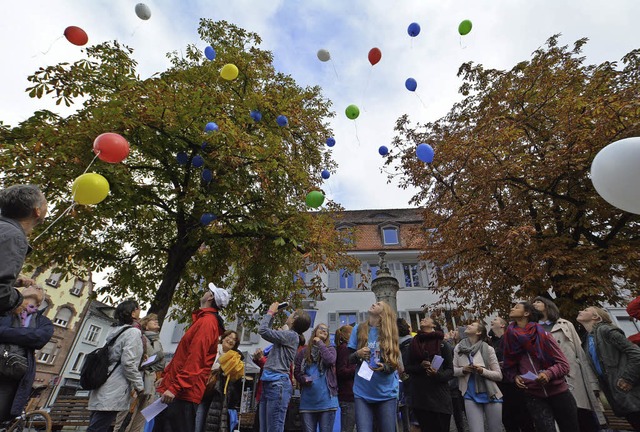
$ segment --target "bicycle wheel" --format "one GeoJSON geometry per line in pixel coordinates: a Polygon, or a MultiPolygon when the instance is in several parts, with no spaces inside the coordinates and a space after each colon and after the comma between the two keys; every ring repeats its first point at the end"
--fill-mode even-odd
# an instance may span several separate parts
{"type": "Polygon", "coordinates": [[[23,419],[20,419],[13,424],[6,432],[31,432],[35,431],[46,432],[51,432],[52,422],[48,412],[41,410],[34,410],[26,413],[23,419]]]}

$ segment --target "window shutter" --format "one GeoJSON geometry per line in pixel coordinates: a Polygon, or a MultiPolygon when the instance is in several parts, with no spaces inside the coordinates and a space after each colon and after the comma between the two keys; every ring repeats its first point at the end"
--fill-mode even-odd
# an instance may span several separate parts
{"type": "Polygon", "coordinates": [[[409,312],[407,311],[398,311],[398,317],[403,319],[409,323],[410,323],[410,319],[409,312]]]}
{"type": "Polygon", "coordinates": [[[338,271],[329,271],[328,274],[328,289],[331,290],[337,290],[339,287],[339,275],[338,271]]]}
{"type": "Polygon", "coordinates": [[[184,334],[186,325],[185,323],[175,323],[175,327],[174,327],[171,339],[172,344],[173,343],[179,343],[180,340],[184,334]]]}
{"type": "Polygon", "coordinates": [[[366,321],[368,317],[368,312],[364,311],[366,312],[358,312],[358,323],[360,323],[366,321]]]}
{"type": "Polygon", "coordinates": [[[389,268],[393,276],[398,280],[400,289],[401,288],[405,288],[406,286],[404,277],[404,273],[402,263],[398,262],[393,262],[389,263],[389,268]]]}
{"type": "Polygon", "coordinates": [[[338,328],[338,314],[336,313],[328,313],[328,320],[329,332],[331,333],[335,333],[338,328]]]}

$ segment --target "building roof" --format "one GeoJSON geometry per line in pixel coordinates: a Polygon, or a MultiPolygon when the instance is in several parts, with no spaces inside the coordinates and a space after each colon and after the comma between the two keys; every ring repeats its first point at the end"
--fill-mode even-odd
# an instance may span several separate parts
{"type": "Polygon", "coordinates": [[[93,300],[90,304],[89,308],[89,312],[94,315],[105,319],[111,321],[115,321],[114,316],[115,308],[99,301],[93,300]]]}
{"type": "Polygon", "coordinates": [[[407,208],[403,209],[376,209],[354,210],[349,210],[336,213],[337,217],[336,224],[354,224],[358,225],[363,224],[380,224],[387,221],[392,221],[399,224],[408,223],[420,223],[424,220],[423,213],[424,209],[418,208],[407,208]]]}

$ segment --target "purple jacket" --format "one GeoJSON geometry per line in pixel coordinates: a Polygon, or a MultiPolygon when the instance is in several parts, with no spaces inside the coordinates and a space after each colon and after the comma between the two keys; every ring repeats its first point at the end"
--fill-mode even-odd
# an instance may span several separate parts
{"type": "MultiPolygon", "coordinates": [[[[336,375],[336,370],[335,366],[336,362],[336,349],[332,346],[327,347],[324,343],[317,343],[316,345],[319,349],[321,361],[324,365],[326,372],[326,380],[331,396],[337,396],[338,392],[338,387],[336,375]]],[[[294,361],[294,376],[297,382],[301,384],[305,382],[304,376],[305,374],[305,368],[304,364],[306,361],[305,356],[308,346],[298,352],[294,361]]]]}

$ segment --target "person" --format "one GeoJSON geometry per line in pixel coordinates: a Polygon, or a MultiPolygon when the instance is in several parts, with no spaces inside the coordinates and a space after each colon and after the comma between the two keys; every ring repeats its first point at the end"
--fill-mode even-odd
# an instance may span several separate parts
{"type": "Polygon", "coordinates": [[[399,381],[397,370],[400,362],[399,339],[395,313],[388,303],[380,301],[375,303],[369,308],[367,321],[357,324],[352,332],[348,345],[351,353],[349,362],[357,364],[359,372],[355,376],[353,390],[354,396],[356,424],[358,432],[372,432],[375,424],[378,430],[389,431],[396,429],[397,404],[399,381]],[[365,379],[360,372],[370,375],[370,379],[365,379]]]}
{"type": "MultiPolygon", "coordinates": [[[[143,357],[145,363],[151,359],[151,361],[140,368],[143,376],[144,388],[143,393],[139,395],[133,411],[130,423],[124,427],[126,432],[143,432],[146,420],[140,411],[156,400],[155,381],[164,368],[164,351],[159,339],[159,335],[160,327],[157,314],[152,313],[147,315],[139,321],[139,327],[143,333],[143,350],[145,353],[143,357]]],[[[114,431],[119,432],[125,417],[130,411],[123,411],[118,414],[114,427],[114,431]],[[120,418],[123,414],[124,412],[124,417],[120,418]]],[[[139,328],[135,325],[137,321],[134,313],[134,327],[139,328]]]]}
{"type": "Polygon", "coordinates": [[[410,377],[410,402],[412,411],[418,422],[421,431],[445,432],[449,430],[453,408],[448,383],[453,376],[453,353],[448,344],[444,343],[444,332],[436,329],[436,324],[431,317],[424,317],[420,322],[420,329],[411,341],[409,360],[406,369],[410,377]],[[438,365],[438,361],[442,362],[438,365]]]}
{"type": "Polygon", "coordinates": [[[35,350],[43,348],[49,341],[53,335],[54,329],[52,322],[43,314],[44,310],[38,310],[44,298],[44,291],[38,286],[31,286],[23,289],[21,296],[23,300],[22,305],[14,310],[11,315],[0,317],[0,355],[3,355],[5,351],[15,353],[26,359],[27,368],[22,376],[6,376],[0,371],[0,421],[8,420],[21,414],[29,399],[36,372],[35,350]]]}
{"type": "MultiPolygon", "coordinates": [[[[515,383],[506,381],[503,372],[503,381],[496,383],[503,395],[502,414],[502,422],[506,432],[535,432],[532,419],[527,409],[526,404],[525,394],[523,390],[515,386],[515,383]]],[[[490,342],[495,351],[498,361],[502,368],[504,360],[504,334],[509,322],[497,315],[490,323],[491,329],[489,333],[490,338],[490,342]]]]}
{"type": "Polygon", "coordinates": [[[570,371],[569,363],[553,337],[545,331],[538,322],[540,314],[529,302],[518,302],[510,311],[509,316],[513,321],[506,329],[504,337],[504,356],[503,371],[508,381],[515,382],[516,386],[525,391],[526,406],[534,422],[536,432],[556,432],[556,421],[560,432],[578,431],[577,408],[576,403],[568,388],[565,378],[570,371]]]}
{"type": "Polygon", "coordinates": [[[32,232],[35,227],[43,222],[47,214],[47,201],[40,189],[33,185],[14,185],[0,191],[0,314],[6,314],[23,304],[22,296],[16,287],[26,287],[35,284],[35,281],[20,276],[20,272],[23,266],[26,256],[31,250],[27,238],[32,232]]]}
{"type": "MultiPolygon", "coordinates": [[[[260,379],[264,366],[266,363],[267,357],[264,352],[261,348],[257,348],[252,356],[253,362],[260,368],[260,372],[256,379],[257,379],[256,389],[255,394],[256,406],[259,407],[262,391],[262,382],[260,379]]],[[[253,427],[253,432],[259,432],[260,428],[259,409],[257,409],[255,413],[253,427]]]]}
{"type": "Polygon", "coordinates": [[[576,320],[587,330],[587,336],[582,348],[588,353],[589,363],[599,380],[600,386],[613,410],[616,415],[627,419],[635,430],[640,431],[640,347],[633,344],[626,338],[623,331],[612,324],[609,314],[601,308],[591,306],[579,312],[576,320]]]}
{"type": "Polygon", "coordinates": [[[267,341],[273,343],[261,375],[262,391],[259,407],[260,432],[284,432],[285,419],[292,394],[292,385],[289,373],[300,344],[305,340],[302,334],[310,328],[311,319],[308,313],[302,309],[298,309],[287,318],[285,326],[282,330],[275,330],[271,328],[274,316],[281,311],[278,302],[273,302],[262,319],[258,331],[259,335],[267,341]]]}
{"type": "Polygon", "coordinates": [[[230,297],[229,292],[210,283],[208,289],[200,299],[201,308],[192,314],[193,323],[180,340],[174,356],[166,367],[157,386],[157,390],[161,395],[161,401],[169,406],[155,418],[153,432],[193,432],[195,428],[196,408],[203,398],[207,379],[217,354],[219,338],[220,334],[224,332],[224,323],[218,312],[229,304],[230,297]]]}
{"type": "MultiPolygon", "coordinates": [[[[196,432],[213,432],[233,430],[235,428],[228,427],[231,417],[236,418],[231,414],[239,410],[242,393],[242,383],[240,379],[244,374],[244,356],[238,349],[240,342],[238,332],[231,330],[227,330],[220,336],[220,350],[212,367],[212,374],[218,378],[209,381],[208,390],[210,394],[204,421],[201,429],[198,428],[198,422],[196,422],[196,432]]],[[[203,399],[198,408],[207,402],[203,399]]]]}
{"type": "Polygon", "coordinates": [[[352,325],[344,325],[337,330],[335,336],[335,341],[337,346],[336,363],[336,371],[338,386],[338,398],[341,415],[340,423],[341,425],[340,431],[353,432],[355,427],[355,413],[353,389],[354,378],[356,370],[356,366],[349,361],[349,357],[350,353],[347,345],[353,330],[352,325]]]}
{"type": "MultiPolygon", "coordinates": [[[[640,296],[638,296],[628,304],[626,310],[629,316],[636,320],[640,320],[640,296]]],[[[635,334],[628,337],[631,342],[639,346],[640,346],[640,332],[635,334]]]]}
{"type": "Polygon", "coordinates": [[[502,427],[502,394],[496,382],[501,381],[503,376],[494,349],[486,342],[487,336],[486,326],[481,321],[475,321],[466,326],[465,333],[466,337],[455,346],[453,363],[454,375],[458,377],[460,391],[464,398],[465,410],[467,417],[470,432],[479,432],[485,430],[485,420],[489,431],[499,431],[502,427]]]}
{"type": "MultiPolygon", "coordinates": [[[[458,377],[452,376],[448,382],[449,392],[452,403],[452,414],[457,432],[466,432],[468,429],[466,425],[466,415],[464,407],[464,399],[460,391],[459,386],[458,377]]],[[[460,341],[458,330],[451,330],[448,332],[444,333],[444,342],[448,349],[452,354],[455,347],[460,341]]]]}
{"type": "Polygon", "coordinates": [[[570,368],[570,373],[565,377],[570,390],[576,401],[578,412],[579,432],[595,432],[600,430],[600,425],[606,425],[606,420],[603,413],[603,408],[597,396],[600,390],[596,376],[588,365],[588,359],[582,347],[582,342],[574,326],[570,321],[560,318],[558,308],[549,298],[538,296],[533,299],[532,304],[541,315],[539,323],[555,339],[568,361],[570,368]]]}
{"type": "Polygon", "coordinates": [[[107,342],[117,337],[109,350],[109,367],[110,375],[105,383],[97,389],[90,392],[88,408],[91,412],[87,432],[107,432],[117,416],[119,412],[128,410],[134,397],[138,397],[144,391],[144,383],[139,368],[143,354],[143,347],[140,330],[133,326],[134,320],[139,317],[140,307],[136,301],[130,299],[124,301],[117,306],[114,315],[116,324],[107,337],[107,342]]]}
{"type": "MultiPolygon", "coordinates": [[[[399,388],[399,409],[402,427],[402,432],[410,432],[410,427],[409,393],[408,386],[410,385],[409,376],[406,372],[400,377],[399,388]]],[[[397,322],[399,339],[399,348],[403,365],[407,365],[409,360],[411,340],[412,342],[411,328],[408,322],[402,318],[397,318],[397,322]]]]}

